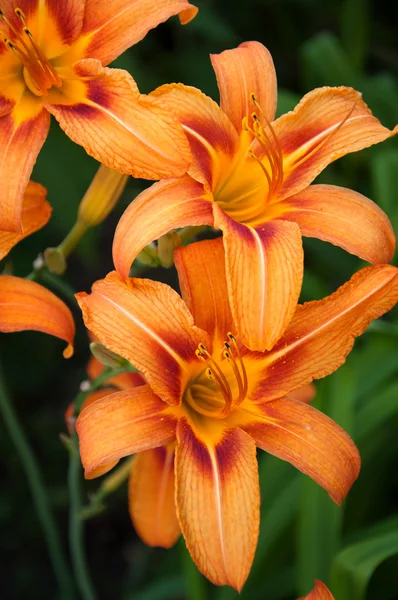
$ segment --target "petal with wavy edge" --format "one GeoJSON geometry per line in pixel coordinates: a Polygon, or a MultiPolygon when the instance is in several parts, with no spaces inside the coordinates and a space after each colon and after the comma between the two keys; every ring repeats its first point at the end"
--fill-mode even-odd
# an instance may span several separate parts
{"type": "Polygon", "coordinates": [[[313,590],[309,594],[304,597],[299,598],[298,600],[334,600],[334,598],[330,591],[324,583],[318,580],[315,580],[315,586],[313,590]]]}
{"type": "Polygon", "coordinates": [[[171,548],[176,542],[180,534],[180,527],[177,519],[175,503],[174,446],[161,447],[139,453],[134,459],[129,482],[129,511],[135,529],[142,540],[151,547],[171,548]]]}
{"type": "Polygon", "coordinates": [[[385,140],[398,132],[398,127],[391,131],[382,126],[363,101],[359,92],[347,87],[332,88],[324,87],[312,91],[306,94],[294,110],[282,116],[273,123],[283,157],[284,183],[278,194],[280,199],[296,194],[308,186],[328,164],[348,153],[357,151],[385,140]]]}
{"type": "Polygon", "coordinates": [[[342,286],[333,294],[325,299],[306,303],[298,307],[295,314],[283,336],[272,350],[258,362],[263,365],[258,376],[260,382],[253,388],[252,399],[260,401],[271,400],[284,396],[315,379],[322,378],[332,373],[343,363],[353,346],[355,338],[363,333],[372,320],[378,318],[393,307],[398,300],[398,268],[388,265],[363,268],[353,276],[349,282],[342,286]]]}
{"type": "Polygon", "coordinates": [[[224,167],[230,165],[232,159],[239,146],[239,137],[232,123],[216,103],[198,89],[180,84],[168,84],[158,88],[150,94],[150,98],[155,98],[161,106],[175,114],[187,135],[192,150],[192,162],[188,172],[193,178],[204,184],[209,191],[213,190],[224,167]]]}
{"type": "Polygon", "coordinates": [[[256,99],[269,122],[274,120],[277,102],[277,85],[275,68],[271,55],[267,49],[259,42],[244,42],[234,49],[221,52],[223,53],[211,55],[211,61],[216,74],[218,86],[220,91],[220,106],[234,125],[239,134],[242,129],[242,119],[251,115],[256,109],[249,95],[254,93],[256,99]]]}
{"type": "Polygon", "coordinates": [[[290,399],[285,398],[258,405],[252,409],[257,412],[257,417],[253,417],[252,423],[242,427],[255,441],[258,447],[292,464],[302,472],[309,476],[326,490],[330,496],[337,504],[341,504],[359,473],[360,467],[360,458],[359,453],[354,443],[345,431],[327,416],[305,403],[290,399]]]}
{"type": "Polygon", "coordinates": [[[373,264],[389,263],[394,254],[396,242],[395,235],[391,224],[386,214],[373,202],[364,196],[352,190],[340,187],[328,185],[311,185],[296,196],[291,197],[276,206],[285,212],[280,217],[298,224],[304,236],[313,237],[328,241],[373,264]]]}
{"type": "Polygon", "coordinates": [[[265,223],[254,228],[237,222],[229,218],[215,203],[213,206],[215,226],[223,231],[228,292],[233,316],[240,337],[245,345],[252,350],[270,349],[284,332],[295,310],[301,289],[303,270],[303,251],[300,231],[297,225],[286,221],[276,220],[265,223]]]}
{"type": "Polygon", "coordinates": [[[83,34],[90,36],[85,56],[99,59],[104,65],[109,63],[120,55],[128,48],[135,44],[145,37],[149,30],[154,28],[174,15],[178,15],[182,24],[186,24],[196,16],[198,9],[186,0],[141,0],[125,1],[127,0],[86,0],[86,7],[83,34]]]}
{"type": "Polygon", "coordinates": [[[29,181],[30,176],[38,154],[48,134],[50,119],[47,112],[38,108],[35,102],[31,103],[24,97],[12,111],[0,119],[0,180],[2,184],[2,196],[0,206],[0,231],[16,232],[22,234],[23,226],[21,219],[24,193],[29,181]]]}
{"type": "Polygon", "coordinates": [[[223,242],[220,238],[215,240],[207,240],[194,243],[184,247],[179,247],[175,252],[175,265],[177,269],[182,297],[193,315],[195,324],[220,342],[227,341],[227,332],[236,333],[228,299],[225,270],[225,260],[223,242]]]}
{"type": "Polygon", "coordinates": [[[74,68],[79,77],[92,77],[91,80],[74,82],[68,87],[63,86],[60,92],[53,92],[46,107],[58,120],[61,127],[73,141],[83,146],[87,153],[114,170],[147,179],[156,179],[181,176],[187,171],[191,157],[188,142],[181,126],[173,115],[162,108],[149,96],[141,95],[132,77],[125,70],[102,68],[99,61],[92,59],[78,61],[74,68]]]}
{"type": "Polygon", "coordinates": [[[230,585],[240,591],[250,571],[257,542],[259,523],[259,487],[255,443],[249,436],[239,429],[220,430],[220,436],[207,435],[204,427],[200,432],[190,426],[186,419],[181,419],[177,424],[176,475],[176,492],[177,512],[183,534],[189,551],[199,570],[216,585],[230,585]]]}
{"type": "Polygon", "coordinates": [[[173,229],[191,225],[213,225],[212,205],[202,185],[187,175],[179,179],[158,182],[140,194],[128,207],[121,218],[116,229],[113,245],[113,258],[116,269],[122,278],[127,279],[131,265],[141,250],[149,243],[173,229]]]}
{"type": "Polygon", "coordinates": [[[95,334],[106,347],[125,358],[143,372],[154,391],[164,400],[172,404],[179,404],[185,386],[189,362],[197,360],[195,351],[200,341],[209,347],[208,335],[193,325],[193,318],[180,296],[171,287],[158,282],[142,279],[122,280],[116,272],[112,272],[104,279],[94,283],[91,294],[80,293],[75,296],[83,312],[83,316],[86,327],[95,334]]]}
{"type": "Polygon", "coordinates": [[[13,233],[0,231],[0,260],[20,241],[27,236],[43,227],[48,221],[51,215],[51,207],[46,200],[47,191],[44,187],[37,183],[30,181],[25,191],[23,198],[23,206],[21,216],[21,220],[23,233],[13,233]]]}
{"type": "Polygon", "coordinates": [[[76,429],[79,439],[81,457],[86,477],[90,478],[90,473],[102,466],[117,461],[126,456],[170,443],[175,440],[176,417],[169,406],[153,393],[149,385],[145,385],[104,396],[84,407],[76,422],[76,429]]]}
{"type": "Polygon", "coordinates": [[[17,277],[2,275],[0,279],[0,331],[4,333],[31,330],[43,332],[59,338],[67,342],[68,346],[63,353],[66,359],[73,355],[73,342],[75,331],[74,320],[68,307],[54,294],[37,283],[17,277]]]}

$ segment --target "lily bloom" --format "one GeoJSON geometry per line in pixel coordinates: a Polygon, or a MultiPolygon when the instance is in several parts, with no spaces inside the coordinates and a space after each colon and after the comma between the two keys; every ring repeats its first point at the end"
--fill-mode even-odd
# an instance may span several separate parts
{"type": "Polygon", "coordinates": [[[266,48],[257,42],[249,42],[211,57],[221,96],[220,106],[197,89],[180,84],[162,86],[152,94],[162,107],[175,111],[190,142],[193,158],[188,174],[181,178],[157,183],[134,200],[122,217],[115,233],[113,254],[116,270],[126,280],[132,262],[145,245],[172,229],[192,225],[211,225],[223,232],[228,292],[233,316],[243,342],[252,350],[270,349],[280,337],[294,313],[301,288],[303,272],[302,235],[329,241],[374,264],[390,262],[395,246],[395,238],[389,219],[376,204],[352,190],[328,185],[310,185],[317,175],[331,162],[344,155],[378,143],[397,133],[398,129],[388,130],[373,116],[357,91],[347,87],[315,89],[306,95],[295,109],[274,121],[277,99],[276,76],[271,56],[266,48]],[[242,302],[242,290],[250,289],[251,305],[242,302]]]}
{"type": "Polygon", "coordinates": [[[334,598],[330,591],[324,583],[318,580],[315,580],[315,586],[313,590],[309,594],[304,597],[297,599],[300,600],[334,600],[334,598]]]}
{"type": "MultiPolygon", "coordinates": [[[[115,271],[94,284],[91,294],[76,294],[86,326],[110,350],[130,361],[145,377],[147,384],[134,389],[124,390],[96,401],[83,409],[76,422],[82,460],[87,478],[98,469],[103,473],[122,457],[175,443],[175,501],[180,528],[192,557],[201,572],[218,585],[229,584],[240,591],[249,573],[257,543],[260,504],[256,446],[291,463],[322,486],[336,503],[341,503],[358,475],[360,459],[356,446],[347,434],[328,417],[310,406],[291,397],[293,391],[336,370],[350,351],[355,337],[361,334],[370,322],[391,308],[398,299],[398,269],[388,265],[364,268],[335,293],[323,300],[299,306],[285,333],[270,352],[252,352],[242,344],[229,307],[222,239],[196,243],[176,250],[175,259],[183,299],[167,285],[146,279],[122,279],[115,271]]],[[[245,307],[250,301],[248,291],[240,297],[245,307]]]]}
{"type": "Polygon", "coordinates": [[[183,0],[65,0],[0,0],[0,78],[2,82],[0,96],[0,178],[2,185],[2,200],[0,208],[0,230],[20,232],[21,199],[37,156],[47,136],[51,113],[55,116],[61,127],[73,141],[83,146],[89,154],[107,166],[120,172],[150,179],[183,175],[191,159],[188,144],[178,121],[148,96],[141,95],[133,78],[125,70],[104,68],[129,47],[142,39],[148,31],[173,15],[179,14],[181,23],[187,23],[197,14],[197,8],[183,0]]]}

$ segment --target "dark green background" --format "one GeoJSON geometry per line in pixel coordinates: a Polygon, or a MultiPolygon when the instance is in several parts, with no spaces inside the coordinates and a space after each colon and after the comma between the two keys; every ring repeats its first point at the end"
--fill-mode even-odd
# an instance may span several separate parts
{"type": "MultiPolygon", "coordinates": [[[[398,315],[395,309],[381,325],[374,326],[358,341],[348,361],[336,374],[319,383],[316,405],[333,417],[354,437],[364,459],[361,473],[342,509],[335,507],[325,492],[289,465],[260,453],[259,459],[262,494],[262,517],[260,539],[252,572],[241,595],[242,600],[287,600],[309,592],[316,576],[332,586],[337,600],[392,600],[398,597],[398,482],[397,473],[398,377],[398,315]]],[[[274,57],[280,88],[278,113],[291,109],[303,94],[322,85],[351,85],[362,91],[366,102],[387,127],[398,122],[397,33],[393,2],[358,0],[198,0],[200,15],[184,28],[174,18],[148,35],[146,39],[115,62],[132,73],[144,93],[163,83],[178,81],[197,86],[217,100],[217,87],[208,56],[250,39],[265,43],[274,57]]],[[[40,462],[66,546],[68,497],[66,487],[67,453],[58,436],[64,429],[63,414],[85,375],[88,346],[78,310],[74,309],[78,330],[76,353],[70,361],[63,361],[61,341],[31,332],[0,336],[1,360],[13,402],[40,462]]],[[[214,587],[197,574],[181,542],[171,551],[147,549],[136,537],[127,514],[127,495],[125,487],[110,497],[107,512],[87,522],[86,532],[88,560],[99,598],[129,600],[203,599],[227,600],[239,597],[234,591],[214,587]]],[[[57,593],[46,550],[21,465],[4,428],[0,422],[0,551],[0,597],[9,600],[53,600],[57,593]]],[[[73,144],[54,123],[34,171],[34,179],[45,185],[54,211],[48,227],[17,246],[1,265],[24,277],[30,270],[33,258],[47,247],[57,245],[73,225],[80,200],[98,165],[79,147],[73,144]]],[[[322,181],[350,187],[369,196],[386,210],[398,231],[398,148],[394,139],[346,158],[331,166],[318,178],[322,181]]],[[[91,283],[111,270],[111,242],[116,223],[123,210],[148,183],[131,179],[118,207],[102,226],[88,233],[70,260],[66,279],[77,290],[89,290],[91,283]]],[[[311,300],[331,292],[363,263],[331,245],[306,239],[306,272],[302,298],[311,300]]],[[[150,272],[150,276],[175,284],[175,270],[150,272]]],[[[87,491],[97,489],[98,481],[85,484],[87,491]]]]}

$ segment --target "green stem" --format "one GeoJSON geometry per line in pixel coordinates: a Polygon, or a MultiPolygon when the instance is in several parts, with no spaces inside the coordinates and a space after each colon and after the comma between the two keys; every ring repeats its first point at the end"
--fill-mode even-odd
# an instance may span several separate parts
{"type": "Polygon", "coordinates": [[[9,399],[0,370],[0,411],[11,439],[18,453],[25,471],[37,514],[43,530],[54,572],[62,599],[69,600],[76,597],[70,571],[63,552],[56,524],[51,511],[49,501],[38,464],[33,454],[28,441],[22,429],[17,416],[9,399]]]}
{"type": "Polygon", "coordinates": [[[84,525],[80,515],[82,506],[81,495],[81,481],[82,469],[80,459],[78,438],[75,430],[71,436],[72,442],[72,451],[70,452],[68,478],[69,497],[70,501],[69,528],[69,538],[70,548],[74,572],[78,588],[83,600],[96,600],[96,595],[88,571],[84,550],[84,525]]]}
{"type": "Polygon", "coordinates": [[[57,248],[63,255],[66,258],[74,249],[89,227],[83,221],[77,220],[71,230],[65,238],[57,248]]]}
{"type": "Polygon", "coordinates": [[[181,540],[180,545],[183,565],[183,569],[186,585],[186,596],[187,600],[205,600],[208,596],[206,582],[204,578],[198,570],[191,557],[187,549],[183,540],[181,540]]]}
{"type": "Polygon", "coordinates": [[[76,305],[75,293],[72,287],[68,283],[64,281],[60,278],[52,274],[47,270],[43,270],[38,278],[40,279],[55,291],[61,295],[73,305],[76,305]]]}

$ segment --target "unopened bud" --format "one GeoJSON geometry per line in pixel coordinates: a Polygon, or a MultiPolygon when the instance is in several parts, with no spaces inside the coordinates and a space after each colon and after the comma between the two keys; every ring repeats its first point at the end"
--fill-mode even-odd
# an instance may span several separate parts
{"type": "Polygon", "coordinates": [[[44,252],[44,259],[47,266],[50,272],[57,275],[62,275],[66,270],[67,265],[65,256],[61,249],[57,248],[47,248],[44,252]]]}
{"type": "Polygon", "coordinates": [[[80,204],[78,211],[78,218],[88,226],[93,227],[101,223],[108,215],[117,203],[126,185],[129,176],[121,174],[101,164],[84,196],[80,204]]]}
{"type": "Polygon", "coordinates": [[[105,347],[102,343],[98,342],[92,342],[90,345],[90,349],[94,357],[103,365],[114,369],[122,367],[126,362],[126,360],[117,354],[105,347]]]}
{"type": "Polygon", "coordinates": [[[160,237],[158,241],[158,255],[160,262],[163,267],[168,268],[172,267],[174,263],[174,252],[177,247],[181,245],[181,239],[179,235],[176,231],[173,230],[168,233],[160,237]]]}

